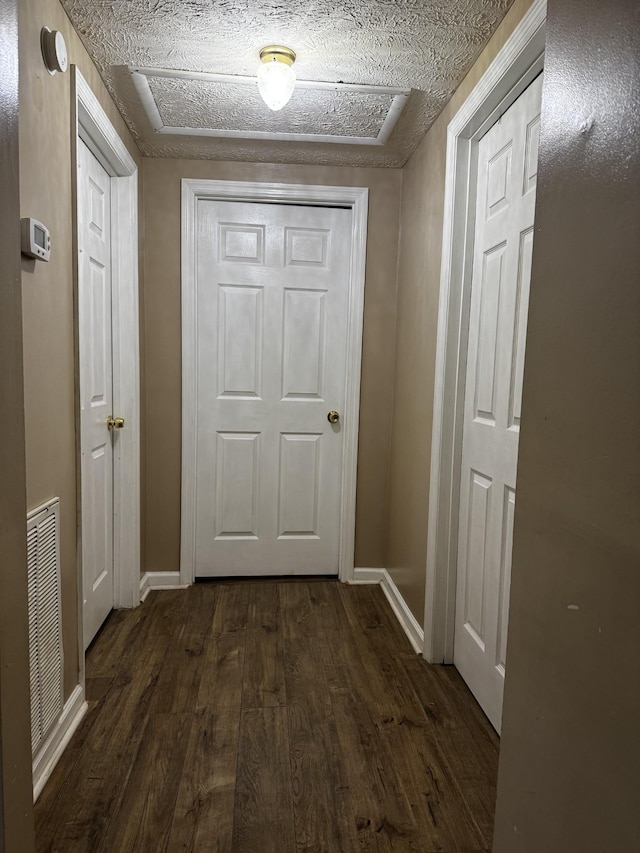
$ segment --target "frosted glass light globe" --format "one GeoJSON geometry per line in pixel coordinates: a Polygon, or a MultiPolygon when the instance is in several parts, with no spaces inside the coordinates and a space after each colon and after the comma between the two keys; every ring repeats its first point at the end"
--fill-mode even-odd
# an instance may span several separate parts
{"type": "Polygon", "coordinates": [[[295,72],[292,67],[284,62],[275,58],[260,65],[257,74],[257,81],[259,92],[265,103],[271,110],[278,111],[283,108],[290,99],[293,93],[296,77],[295,72]]]}

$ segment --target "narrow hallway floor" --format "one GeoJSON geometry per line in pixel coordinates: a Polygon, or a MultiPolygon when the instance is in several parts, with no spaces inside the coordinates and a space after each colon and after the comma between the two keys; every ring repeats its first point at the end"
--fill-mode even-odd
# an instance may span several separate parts
{"type": "Polygon", "coordinates": [[[454,667],[432,667],[413,652],[379,586],[346,586],[331,580],[250,581],[198,583],[186,590],[154,591],[137,611],[113,611],[87,654],[88,712],[36,804],[37,850],[96,853],[178,853],[351,853],[357,851],[418,851],[422,853],[489,853],[491,846],[499,740],[454,667]]]}

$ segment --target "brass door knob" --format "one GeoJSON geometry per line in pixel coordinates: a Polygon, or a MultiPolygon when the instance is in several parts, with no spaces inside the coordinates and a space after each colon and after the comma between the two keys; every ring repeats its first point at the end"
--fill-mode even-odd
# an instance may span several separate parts
{"type": "Polygon", "coordinates": [[[123,429],[125,424],[124,418],[119,417],[115,418],[113,416],[109,416],[107,420],[107,425],[109,430],[118,429],[123,429]]]}
{"type": "Polygon", "coordinates": [[[340,413],[334,410],[328,412],[327,418],[330,424],[337,424],[340,419],[340,413]]]}

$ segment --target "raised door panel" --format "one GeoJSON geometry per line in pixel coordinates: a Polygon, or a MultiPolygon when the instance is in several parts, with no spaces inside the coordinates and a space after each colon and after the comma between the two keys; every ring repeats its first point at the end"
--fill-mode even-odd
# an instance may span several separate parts
{"type": "Polygon", "coordinates": [[[515,507],[515,490],[507,486],[504,490],[502,514],[501,549],[499,592],[496,655],[495,664],[501,676],[505,675],[509,605],[509,601],[515,507]]]}
{"type": "Polygon", "coordinates": [[[217,437],[216,470],[216,493],[214,517],[215,539],[257,539],[259,535],[258,518],[261,436],[257,433],[229,433],[218,432],[217,437]]]}
{"type": "Polygon", "coordinates": [[[493,248],[484,254],[480,281],[478,282],[480,303],[478,326],[474,336],[477,342],[477,349],[474,398],[474,418],[486,424],[495,425],[496,419],[496,391],[498,347],[498,324],[503,276],[505,264],[505,243],[493,248]]]}
{"type": "Polygon", "coordinates": [[[325,335],[326,291],[295,288],[284,288],[284,299],[282,387],[282,400],[323,400],[323,381],[325,361],[325,335]]]}
{"type": "Polygon", "coordinates": [[[318,515],[320,491],[321,434],[281,434],[280,441],[278,539],[294,538],[319,539],[318,515]]]}
{"type": "Polygon", "coordinates": [[[526,333],[532,258],[533,240],[533,226],[520,234],[517,270],[517,275],[513,330],[513,340],[511,362],[511,375],[509,401],[508,428],[514,431],[519,431],[521,419],[521,409],[526,341],[526,333]]]}
{"type": "Polygon", "coordinates": [[[99,184],[93,176],[89,175],[87,187],[88,200],[87,209],[87,219],[86,224],[88,228],[104,242],[107,238],[108,223],[107,222],[107,191],[108,185],[99,184]]]}
{"type": "Polygon", "coordinates": [[[285,227],[284,231],[285,237],[285,266],[297,266],[326,269],[328,265],[330,254],[329,246],[330,242],[330,231],[326,229],[318,229],[285,227]]]}
{"type": "Polygon", "coordinates": [[[510,141],[504,148],[491,157],[487,164],[485,219],[486,221],[504,211],[509,207],[512,190],[511,180],[512,164],[512,145],[510,141]]]}
{"type": "Polygon", "coordinates": [[[471,471],[469,491],[469,506],[466,537],[466,564],[464,568],[465,583],[464,596],[464,627],[478,646],[484,651],[485,645],[485,606],[488,538],[490,534],[489,526],[491,493],[492,483],[491,479],[475,471],[471,471]]]}
{"type": "Polygon", "coordinates": [[[262,396],[263,357],[264,295],[262,287],[218,284],[218,355],[217,362],[218,384],[218,398],[254,399],[262,396]]]}
{"type": "Polygon", "coordinates": [[[221,222],[219,226],[219,256],[220,262],[242,264],[263,265],[265,261],[265,226],[246,223],[231,223],[221,222]]]}
{"type": "Polygon", "coordinates": [[[535,190],[537,178],[538,159],[540,130],[540,116],[538,113],[528,124],[526,130],[525,159],[523,173],[523,195],[535,190]]]}
{"type": "Polygon", "coordinates": [[[87,537],[87,550],[85,556],[90,557],[87,562],[85,579],[89,582],[91,593],[95,593],[99,585],[105,580],[110,568],[107,564],[111,551],[109,538],[111,529],[110,519],[111,509],[111,481],[112,475],[111,460],[108,446],[106,442],[90,450],[91,468],[91,477],[83,484],[87,492],[85,506],[89,510],[87,517],[83,519],[83,536],[87,537]]]}
{"type": "Polygon", "coordinates": [[[86,319],[88,327],[87,356],[84,366],[87,372],[89,404],[89,408],[102,407],[110,405],[112,379],[111,378],[111,324],[110,311],[111,307],[109,269],[94,257],[88,257],[88,276],[82,285],[91,292],[84,294],[88,311],[86,319]]]}

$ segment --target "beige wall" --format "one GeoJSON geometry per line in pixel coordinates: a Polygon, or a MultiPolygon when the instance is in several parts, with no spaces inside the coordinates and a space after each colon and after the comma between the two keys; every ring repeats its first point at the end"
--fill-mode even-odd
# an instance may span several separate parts
{"type": "Polygon", "coordinates": [[[494,853],[622,853],[640,849],[640,618],[640,192],[640,90],[637,83],[640,48],[640,8],[635,0],[549,0],[536,213],[514,535],[507,663],[494,853]]]}
{"type": "Polygon", "coordinates": [[[530,6],[532,0],[516,0],[484,51],[404,169],[398,281],[397,323],[389,502],[387,567],[416,618],[423,624],[432,418],[443,217],[446,156],[446,133],[448,124],[530,6]]]}
{"type": "Polygon", "coordinates": [[[21,216],[33,216],[49,226],[53,245],[50,263],[22,260],[27,486],[28,510],[57,495],[61,500],[61,538],[63,625],[65,664],[65,696],[77,685],[78,665],[77,631],[76,494],[76,449],[74,383],[74,330],[71,145],[71,73],[48,75],[40,53],[40,30],[43,25],[63,31],[71,63],[77,64],[133,155],[141,162],[136,148],[58,0],[21,0],[19,5],[20,43],[20,176],[21,216]]]}
{"type": "Polygon", "coordinates": [[[144,325],[145,348],[144,437],[146,484],[146,560],[143,569],[155,571],[176,571],[179,567],[180,527],[181,358],[180,309],[180,181],[182,177],[273,182],[363,186],[370,189],[358,469],[356,534],[356,566],[377,567],[385,565],[388,463],[392,399],[398,222],[402,173],[398,170],[248,164],[177,160],[145,159],[143,186],[147,253],[145,258],[144,325]]]}
{"type": "Polygon", "coordinates": [[[34,849],[30,722],[26,561],[24,415],[22,367],[22,338],[20,286],[18,90],[18,0],[0,0],[0,366],[0,411],[2,415],[0,450],[0,852],[5,853],[31,853],[34,849]]]}

